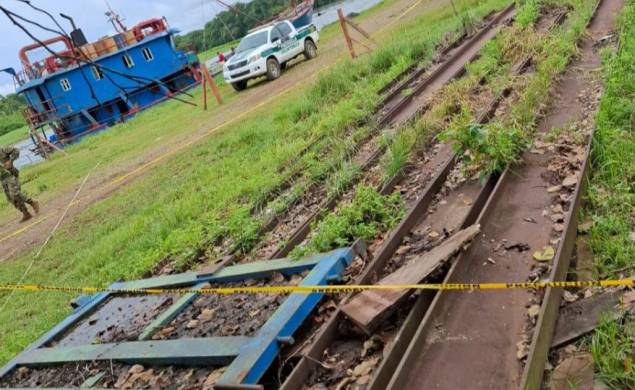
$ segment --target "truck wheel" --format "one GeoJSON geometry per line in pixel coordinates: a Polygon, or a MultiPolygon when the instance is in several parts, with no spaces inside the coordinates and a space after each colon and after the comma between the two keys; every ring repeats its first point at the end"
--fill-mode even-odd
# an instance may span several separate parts
{"type": "Polygon", "coordinates": [[[269,81],[274,80],[280,77],[281,71],[281,67],[278,61],[274,58],[271,58],[266,61],[266,65],[267,69],[266,76],[269,81]]]}
{"type": "Polygon", "coordinates": [[[317,48],[314,42],[313,41],[306,39],[304,45],[304,55],[307,60],[314,59],[317,55],[317,48]]]}
{"type": "Polygon", "coordinates": [[[238,92],[245,90],[247,87],[247,80],[242,80],[237,82],[231,83],[232,87],[238,92]]]}

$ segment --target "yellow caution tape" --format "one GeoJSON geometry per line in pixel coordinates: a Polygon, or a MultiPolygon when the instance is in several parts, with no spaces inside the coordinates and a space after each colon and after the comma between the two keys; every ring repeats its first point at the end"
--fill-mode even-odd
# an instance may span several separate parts
{"type": "Polygon", "coordinates": [[[622,286],[631,287],[635,286],[635,279],[622,279],[620,280],[585,281],[505,283],[466,283],[444,284],[418,284],[396,285],[347,285],[309,286],[272,286],[250,287],[226,287],[193,289],[195,288],[152,288],[148,289],[120,288],[72,287],[66,287],[42,285],[14,285],[8,284],[0,285],[0,291],[53,292],[58,292],[87,294],[104,293],[131,295],[189,294],[190,293],[208,295],[256,294],[325,293],[353,293],[374,290],[449,290],[462,291],[485,290],[526,289],[564,288],[601,287],[618,287],[622,286]]]}

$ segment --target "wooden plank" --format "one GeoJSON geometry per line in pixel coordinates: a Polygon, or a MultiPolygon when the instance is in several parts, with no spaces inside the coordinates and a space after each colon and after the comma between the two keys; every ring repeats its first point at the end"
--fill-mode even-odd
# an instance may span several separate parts
{"type": "Polygon", "coordinates": [[[560,309],[559,315],[556,323],[556,327],[551,345],[552,348],[560,346],[575,340],[583,335],[592,331],[599,323],[603,315],[607,315],[612,318],[616,319],[622,316],[628,308],[619,305],[623,291],[611,291],[594,295],[588,298],[577,301],[566,306],[560,309]]]}
{"type": "MultiPolygon", "coordinates": [[[[460,231],[432,250],[415,258],[407,265],[380,280],[378,284],[384,285],[415,284],[421,282],[442,264],[459,252],[463,246],[474,238],[480,232],[480,225],[473,225],[460,231]]],[[[343,306],[342,311],[356,324],[366,332],[371,333],[377,325],[395,309],[400,301],[407,297],[412,292],[409,290],[373,290],[360,293],[343,306]]]]}
{"type": "Polygon", "coordinates": [[[105,361],[112,360],[130,363],[167,365],[174,364],[226,364],[239,354],[239,349],[251,341],[250,337],[236,336],[238,337],[217,337],[190,339],[151,341],[138,341],[108,344],[83,345],[79,346],[46,348],[42,348],[30,351],[20,357],[18,364],[23,365],[34,366],[82,361],[105,361]]]}

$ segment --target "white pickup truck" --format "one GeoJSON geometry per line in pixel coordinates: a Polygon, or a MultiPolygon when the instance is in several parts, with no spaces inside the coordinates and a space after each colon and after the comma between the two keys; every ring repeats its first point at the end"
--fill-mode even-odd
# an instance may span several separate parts
{"type": "Polygon", "coordinates": [[[317,28],[313,25],[308,25],[298,30],[289,21],[285,20],[257,30],[244,37],[236,49],[236,54],[230,60],[225,63],[223,70],[224,79],[238,91],[244,90],[247,86],[248,80],[265,75],[269,81],[279,77],[287,62],[302,54],[308,59],[314,58],[317,54],[317,42],[319,38],[317,28]]]}

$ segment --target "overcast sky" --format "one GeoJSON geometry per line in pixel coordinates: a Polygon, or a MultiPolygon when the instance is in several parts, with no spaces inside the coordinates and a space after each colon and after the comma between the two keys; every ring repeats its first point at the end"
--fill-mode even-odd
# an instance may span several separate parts
{"type": "MultiPolygon", "coordinates": [[[[216,14],[224,9],[215,0],[109,0],[111,5],[124,19],[124,24],[129,27],[143,20],[158,17],[165,16],[172,27],[185,32],[200,28],[216,14]]],[[[73,17],[77,26],[81,27],[89,41],[94,41],[103,36],[113,34],[114,30],[104,14],[107,9],[106,0],[32,0],[33,4],[50,12],[56,16],[61,12],[73,17]]],[[[4,14],[0,14],[0,69],[8,67],[20,68],[18,57],[18,52],[20,48],[32,42],[26,35],[9,21],[4,14]]],[[[53,21],[16,0],[0,0],[0,4],[14,12],[52,27],[53,21]]],[[[12,77],[4,73],[0,73],[0,94],[4,95],[14,92],[12,77]]],[[[50,38],[52,34],[33,28],[32,32],[38,32],[38,38],[50,38]]],[[[60,20],[63,27],[69,31],[68,21],[60,20]]],[[[235,3],[240,0],[224,0],[228,3],[235,3]]],[[[242,3],[250,0],[241,0],[242,3]]]]}

